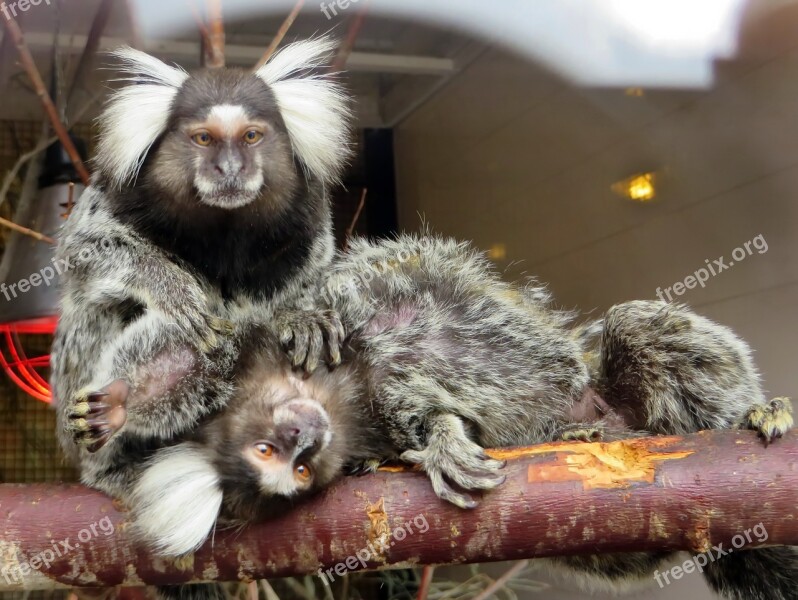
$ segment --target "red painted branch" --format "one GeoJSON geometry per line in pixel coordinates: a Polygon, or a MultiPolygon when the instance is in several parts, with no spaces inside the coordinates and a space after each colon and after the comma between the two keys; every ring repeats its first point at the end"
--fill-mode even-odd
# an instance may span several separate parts
{"type": "Polygon", "coordinates": [[[508,459],[506,484],[486,495],[477,510],[465,511],[437,500],[423,474],[411,472],[383,472],[370,476],[345,479],[316,498],[276,520],[241,531],[217,531],[215,539],[189,558],[178,561],[157,559],[128,541],[126,517],[106,496],[78,486],[0,485],[0,555],[3,564],[0,585],[6,589],[43,589],[61,585],[107,586],[175,583],[204,580],[241,580],[319,572],[319,568],[339,571],[407,565],[481,562],[583,553],[668,549],[701,552],[721,542],[728,548],[748,532],[747,548],[764,543],[761,533],[766,530],[768,544],[798,545],[798,434],[793,433],[765,448],[752,432],[704,432],[687,437],[647,438],[607,444],[561,443],[493,452],[508,459]]]}

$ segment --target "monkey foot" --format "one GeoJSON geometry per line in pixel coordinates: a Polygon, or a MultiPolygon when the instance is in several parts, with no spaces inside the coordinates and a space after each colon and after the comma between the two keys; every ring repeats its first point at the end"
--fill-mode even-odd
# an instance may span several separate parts
{"type": "Polygon", "coordinates": [[[341,347],[345,338],[345,329],[336,311],[312,311],[292,310],[280,313],[277,317],[277,329],[280,340],[287,352],[295,368],[301,368],[308,374],[312,373],[322,361],[326,348],[330,368],[339,365],[341,361],[341,347]]]}
{"type": "Polygon", "coordinates": [[[582,428],[566,429],[561,435],[561,440],[566,441],[599,442],[603,440],[603,433],[601,429],[588,427],[582,428]]]}
{"type": "Polygon", "coordinates": [[[69,416],[73,433],[76,443],[85,447],[90,452],[95,452],[102,448],[124,424],[126,420],[126,413],[125,404],[129,389],[127,384],[121,380],[115,380],[100,391],[86,392],[78,398],[72,411],[69,416]]]}
{"type": "Polygon", "coordinates": [[[389,461],[375,458],[374,459],[364,460],[360,462],[348,465],[346,469],[346,474],[352,476],[359,476],[377,472],[377,471],[382,465],[387,463],[389,461]]]}
{"type": "Polygon", "coordinates": [[[506,465],[506,461],[491,459],[480,446],[467,439],[457,440],[448,439],[446,444],[438,444],[434,439],[425,450],[410,450],[403,453],[400,458],[406,462],[419,465],[427,474],[437,495],[442,499],[466,509],[474,508],[479,504],[469,494],[455,490],[450,484],[450,482],[465,490],[485,490],[492,489],[504,483],[507,477],[497,472],[506,465]]]}
{"type": "Polygon", "coordinates": [[[789,398],[780,397],[772,400],[768,403],[755,405],[748,410],[742,421],[741,428],[757,431],[764,440],[766,445],[775,439],[780,437],[793,427],[792,405],[789,398]]]}

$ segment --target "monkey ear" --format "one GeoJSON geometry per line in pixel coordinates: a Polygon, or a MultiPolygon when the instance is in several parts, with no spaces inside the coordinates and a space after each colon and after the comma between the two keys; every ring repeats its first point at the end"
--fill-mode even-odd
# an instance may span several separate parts
{"type": "Polygon", "coordinates": [[[276,98],[281,115],[285,123],[296,156],[310,173],[326,183],[332,183],[338,181],[342,169],[350,155],[349,132],[351,113],[348,96],[339,84],[323,75],[307,75],[307,71],[317,68],[325,64],[336,47],[336,43],[329,36],[290,44],[276,54],[255,73],[270,87],[276,98]]]}
{"type": "Polygon", "coordinates": [[[145,53],[128,47],[123,47],[110,53],[121,61],[124,76],[119,80],[131,83],[114,92],[99,118],[100,134],[95,162],[99,170],[115,185],[120,187],[136,177],[150,147],[166,129],[172,102],[179,88],[188,77],[188,73],[177,67],[172,67],[145,53]]]}

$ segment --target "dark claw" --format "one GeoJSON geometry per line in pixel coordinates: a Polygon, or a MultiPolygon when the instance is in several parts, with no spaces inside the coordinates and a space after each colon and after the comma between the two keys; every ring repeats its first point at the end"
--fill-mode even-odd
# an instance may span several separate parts
{"type": "Polygon", "coordinates": [[[111,437],[113,432],[110,428],[103,428],[98,431],[98,435],[93,443],[87,446],[87,451],[90,453],[95,453],[105,445],[111,437]]]}

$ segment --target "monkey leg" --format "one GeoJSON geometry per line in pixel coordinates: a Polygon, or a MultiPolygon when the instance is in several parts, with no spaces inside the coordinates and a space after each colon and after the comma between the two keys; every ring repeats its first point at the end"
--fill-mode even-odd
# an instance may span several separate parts
{"type": "Polygon", "coordinates": [[[765,401],[749,346],[729,329],[696,314],[684,306],[655,301],[636,301],[613,306],[604,319],[596,386],[602,398],[631,428],[659,434],[682,434],[705,429],[727,429],[737,426],[749,410],[765,401]]]}
{"type": "Polygon", "coordinates": [[[279,338],[286,350],[295,368],[301,368],[308,374],[312,373],[324,359],[331,368],[341,363],[341,347],[346,336],[345,329],[337,312],[330,310],[296,310],[279,311],[276,316],[276,327],[279,338]],[[326,352],[326,359],[322,358],[326,352]]]}
{"type": "Polygon", "coordinates": [[[455,490],[449,483],[453,483],[465,490],[481,490],[492,489],[503,483],[506,477],[497,472],[505,466],[505,462],[492,459],[485,453],[483,448],[468,438],[462,420],[454,414],[438,413],[426,417],[424,426],[428,433],[426,447],[421,450],[407,450],[399,456],[403,461],[419,465],[427,474],[437,495],[441,498],[463,508],[474,508],[478,503],[467,494],[455,490]]]}
{"type": "Polygon", "coordinates": [[[228,339],[208,356],[193,350],[184,342],[175,340],[168,322],[155,313],[148,313],[127,327],[111,347],[104,352],[91,383],[77,392],[68,411],[68,426],[75,442],[95,453],[123,429],[140,435],[168,439],[190,429],[204,416],[223,406],[233,389],[228,374],[235,356],[235,343],[228,339]]]}

